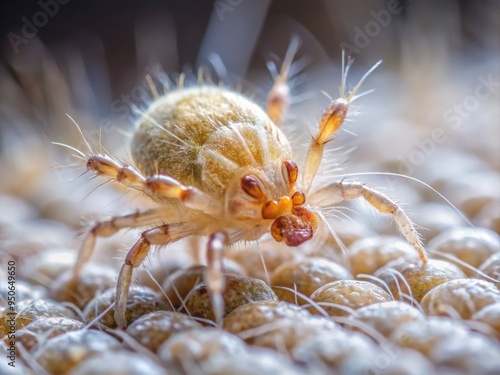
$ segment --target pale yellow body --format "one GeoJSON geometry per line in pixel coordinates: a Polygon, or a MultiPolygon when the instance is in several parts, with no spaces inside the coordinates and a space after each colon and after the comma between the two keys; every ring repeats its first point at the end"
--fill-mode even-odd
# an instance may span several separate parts
{"type": "Polygon", "coordinates": [[[186,186],[193,186],[221,202],[221,211],[215,216],[215,220],[198,211],[188,209],[180,205],[178,200],[151,194],[152,198],[167,206],[179,209],[175,219],[195,221],[204,226],[202,234],[212,233],[217,230],[237,227],[248,229],[244,236],[246,240],[257,240],[267,229],[272,222],[261,218],[261,206],[252,203],[246,194],[241,194],[240,180],[242,176],[251,174],[259,178],[267,198],[277,199],[290,193],[289,185],[282,174],[282,162],[292,157],[290,146],[286,138],[259,106],[240,94],[223,88],[202,86],[172,92],[157,100],[142,117],[132,141],[132,155],[139,171],[145,176],[159,174],[171,176],[186,186]]]}

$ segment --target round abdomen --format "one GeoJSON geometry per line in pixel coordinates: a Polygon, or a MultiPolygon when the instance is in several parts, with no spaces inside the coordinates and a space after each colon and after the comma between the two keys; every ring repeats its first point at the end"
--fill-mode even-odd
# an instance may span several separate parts
{"type": "Polygon", "coordinates": [[[261,108],[240,94],[225,89],[213,87],[197,87],[177,90],[155,101],[141,119],[132,141],[132,155],[138,169],[146,176],[158,173],[171,175],[185,185],[192,185],[215,196],[223,196],[234,174],[241,168],[251,166],[262,170],[275,161],[280,161],[291,158],[291,151],[287,139],[272,122],[261,108]]]}

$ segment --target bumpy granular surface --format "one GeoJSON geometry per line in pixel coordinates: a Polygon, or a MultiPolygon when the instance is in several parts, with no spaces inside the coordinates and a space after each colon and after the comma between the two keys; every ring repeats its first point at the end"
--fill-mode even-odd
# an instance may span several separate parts
{"type": "Polygon", "coordinates": [[[301,305],[307,303],[307,300],[299,296],[309,297],[319,288],[328,283],[339,280],[352,279],[353,277],[349,271],[344,267],[326,258],[312,257],[298,261],[286,262],[275,269],[271,277],[271,285],[277,296],[280,300],[301,305]]]}
{"type": "Polygon", "coordinates": [[[409,322],[423,320],[426,318],[423,312],[407,303],[399,301],[392,301],[388,302],[377,303],[362,307],[353,312],[352,316],[353,326],[348,328],[362,332],[366,332],[365,324],[371,327],[386,337],[390,336],[392,332],[400,326],[409,322]],[[357,323],[363,323],[360,325],[357,323]]]}
{"type": "Polygon", "coordinates": [[[486,306],[479,311],[473,315],[471,319],[474,321],[480,322],[485,324],[492,328],[492,331],[488,332],[493,336],[497,336],[497,338],[500,338],[500,303],[497,303],[486,306]]]}
{"type": "Polygon", "coordinates": [[[186,331],[197,328],[201,328],[201,324],[197,322],[187,315],[175,312],[165,311],[157,311],[144,315],[129,325],[126,331],[128,335],[129,335],[139,343],[150,350],[156,352],[160,345],[167,340],[169,337],[178,332],[186,331]]]}
{"type": "Polygon", "coordinates": [[[466,320],[470,319],[472,315],[489,305],[496,303],[500,303],[500,291],[491,283],[482,280],[458,279],[446,282],[434,288],[425,295],[421,302],[422,307],[427,315],[441,315],[456,316],[457,313],[462,319],[466,320]]]}
{"type": "MultiPolygon", "coordinates": [[[[35,349],[37,345],[42,345],[47,340],[71,331],[77,331],[84,328],[84,323],[77,320],[64,317],[43,317],[30,323],[16,332],[16,338],[18,341],[26,350],[31,351],[35,349]]],[[[8,344],[9,338],[4,339],[5,344],[8,344]]]]}
{"type": "Polygon", "coordinates": [[[348,257],[350,268],[355,276],[362,274],[372,274],[380,268],[390,262],[399,259],[407,259],[415,262],[417,259],[415,252],[410,245],[400,238],[389,236],[378,236],[361,239],[355,242],[349,247],[348,257]]]}
{"type": "Polygon", "coordinates": [[[428,251],[433,254],[438,258],[448,260],[456,258],[462,261],[462,264],[456,263],[464,272],[468,276],[472,276],[476,275],[475,269],[479,267],[491,256],[496,253],[500,252],[500,242],[497,235],[492,231],[482,228],[475,228],[460,227],[449,229],[441,233],[428,243],[428,251]]]}
{"type": "MultiPolygon", "coordinates": [[[[292,318],[303,319],[307,317],[309,313],[295,305],[283,302],[269,301],[258,301],[240,306],[225,317],[223,321],[223,328],[229,332],[237,335],[243,332],[249,332],[262,326],[271,325],[277,321],[286,318],[292,318]]],[[[247,335],[251,338],[251,332],[247,335]]]]}
{"type": "Polygon", "coordinates": [[[170,373],[164,368],[153,358],[126,350],[119,350],[115,352],[104,352],[93,356],[83,361],[71,371],[71,375],[140,375],[144,374],[153,375],[167,375],[170,373]]]}
{"type": "Polygon", "coordinates": [[[174,335],[158,349],[158,355],[161,361],[167,368],[174,369],[181,369],[185,366],[190,366],[199,365],[203,367],[205,363],[211,361],[213,356],[220,355],[235,357],[246,350],[246,345],[241,339],[222,330],[215,328],[200,328],[198,329],[181,332],[174,335]]]}
{"type": "Polygon", "coordinates": [[[95,295],[103,293],[107,289],[112,287],[116,281],[116,271],[111,267],[102,266],[97,264],[92,264],[83,270],[76,285],[72,285],[72,271],[68,270],[57,277],[53,282],[49,293],[51,297],[58,301],[64,301],[73,303],[81,309],[88,304],[89,301],[93,299],[95,295]]]}
{"type": "MultiPolygon", "coordinates": [[[[325,285],[315,291],[311,296],[311,300],[313,301],[330,316],[340,316],[349,315],[352,310],[375,303],[390,301],[392,298],[390,294],[380,287],[368,282],[351,280],[340,280],[325,285]]],[[[322,314],[319,309],[314,306],[310,309],[317,314],[322,314]]]]}
{"type": "Polygon", "coordinates": [[[478,269],[482,272],[476,276],[482,278],[486,280],[494,283],[498,287],[500,287],[500,253],[495,253],[488,258],[478,269]]]}
{"type": "Polygon", "coordinates": [[[331,335],[336,335],[336,331],[340,329],[338,325],[329,320],[322,317],[312,316],[308,316],[302,319],[290,318],[280,319],[250,331],[246,331],[242,336],[251,340],[253,345],[269,348],[279,351],[291,353],[299,345],[306,340],[324,333],[331,335]]]}
{"type": "Polygon", "coordinates": [[[19,305],[20,309],[16,317],[16,328],[18,329],[22,328],[39,319],[53,317],[65,317],[73,319],[79,319],[77,312],[64,304],[46,299],[37,300],[25,301],[19,305]]]}
{"type": "MultiPolygon", "coordinates": [[[[224,300],[224,316],[230,313],[238,307],[254,301],[277,301],[277,297],[271,288],[262,281],[257,279],[239,277],[228,275],[226,278],[226,285],[222,295],[224,300]]],[[[201,283],[193,289],[190,297],[186,303],[187,309],[190,315],[200,318],[211,320],[215,320],[207,289],[205,283],[201,283]]]]}
{"type": "Polygon", "coordinates": [[[34,359],[47,371],[54,374],[69,374],[74,367],[93,355],[105,352],[110,352],[119,349],[122,345],[118,340],[103,332],[92,330],[81,330],[64,334],[51,339],[46,342],[36,350],[33,354],[34,359]]]}
{"type": "MultiPolygon", "coordinates": [[[[150,312],[167,309],[167,305],[160,295],[148,288],[136,286],[131,288],[128,297],[127,301],[126,320],[128,325],[132,323],[139,318],[150,312]]],[[[117,326],[114,316],[114,306],[116,291],[114,287],[105,291],[101,294],[97,294],[92,300],[87,303],[83,312],[86,323],[92,323],[98,316],[98,321],[94,323],[99,326],[101,324],[109,328],[116,328],[117,326]]]]}
{"type": "Polygon", "coordinates": [[[400,300],[405,298],[410,298],[418,302],[433,288],[447,281],[466,277],[465,274],[458,267],[451,263],[444,261],[431,259],[424,265],[418,262],[400,261],[396,261],[387,265],[383,268],[377,271],[375,275],[388,285],[394,298],[400,300]]]}

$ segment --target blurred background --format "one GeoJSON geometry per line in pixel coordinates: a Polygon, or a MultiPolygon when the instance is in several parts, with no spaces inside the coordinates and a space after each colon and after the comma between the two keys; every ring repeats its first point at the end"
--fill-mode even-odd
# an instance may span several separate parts
{"type": "MultiPolygon", "coordinates": [[[[272,0],[159,1],[40,0],[19,2],[2,1],[0,7],[0,151],[1,192],[6,196],[21,196],[33,210],[25,214],[63,222],[74,228],[79,226],[82,213],[110,211],[117,207],[116,200],[108,197],[108,185],[87,196],[100,182],[84,183],[70,181],[84,170],[66,149],[51,145],[52,141],[62,142],[85,151],[85,146],[67,114],[80,124],[86,137],[97,149],[101,142],[112,154],[127,158],[128,137],[138,116],[137,109],[146,109],[153,97],[145,78],[148,74],[163,85],[183,71],[190,74],[202,65],[234,87],[238,84],[261,105],[273,81],[266,67],[267,61],[281,62],[294,34],[301,40],[292,86],[293,101],[285,129],[291,133],[294,144],[307,145],[307,126],[313,128],[329,100],[323,91],[334,98],[338,95],[342,49],[356,59],[348,80],[353,87],[362,75],[380,59],[383,63],[364,84],[364,90],[377,90],[354,103],[349,121],[332,145],[327,157],[334,161],[320,173],[323,181],[341,178],[342,173],[371,173],[353,178],[386,188],[392,196],[406,203],[417,224],[427,226],[427,215],[448,225],[460,224],[464,220],[435,193],[420,183],[389,175],[373,176],[373,172],[399,173],[421,180],[437,189],[457,206],[471,221],[498,231],[500,212],[499,194],[500,146],[500,3],[496,1],[451,0],[325,1],[272,0]]],[[[369,215],[363,219],[376,229],[386,231],[387,224],[369,215]]],[[[20,208],[5,198],[3,204],[22,217],[20,208]]]]}

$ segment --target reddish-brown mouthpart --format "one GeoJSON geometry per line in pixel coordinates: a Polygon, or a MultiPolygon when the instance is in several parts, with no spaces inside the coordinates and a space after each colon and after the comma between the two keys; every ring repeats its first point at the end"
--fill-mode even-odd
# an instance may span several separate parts
{"type": "Polygon", "coordinates": [[[274,221],[271,227],[271,233],[273,238],[278,242],[283,242],[287,245],[293,247],[298,246],[312,238],[313,234],[313,228],[310,224],[301,220],[298,216],[291,214],[287,215],[281,216],[274,221]]]}

